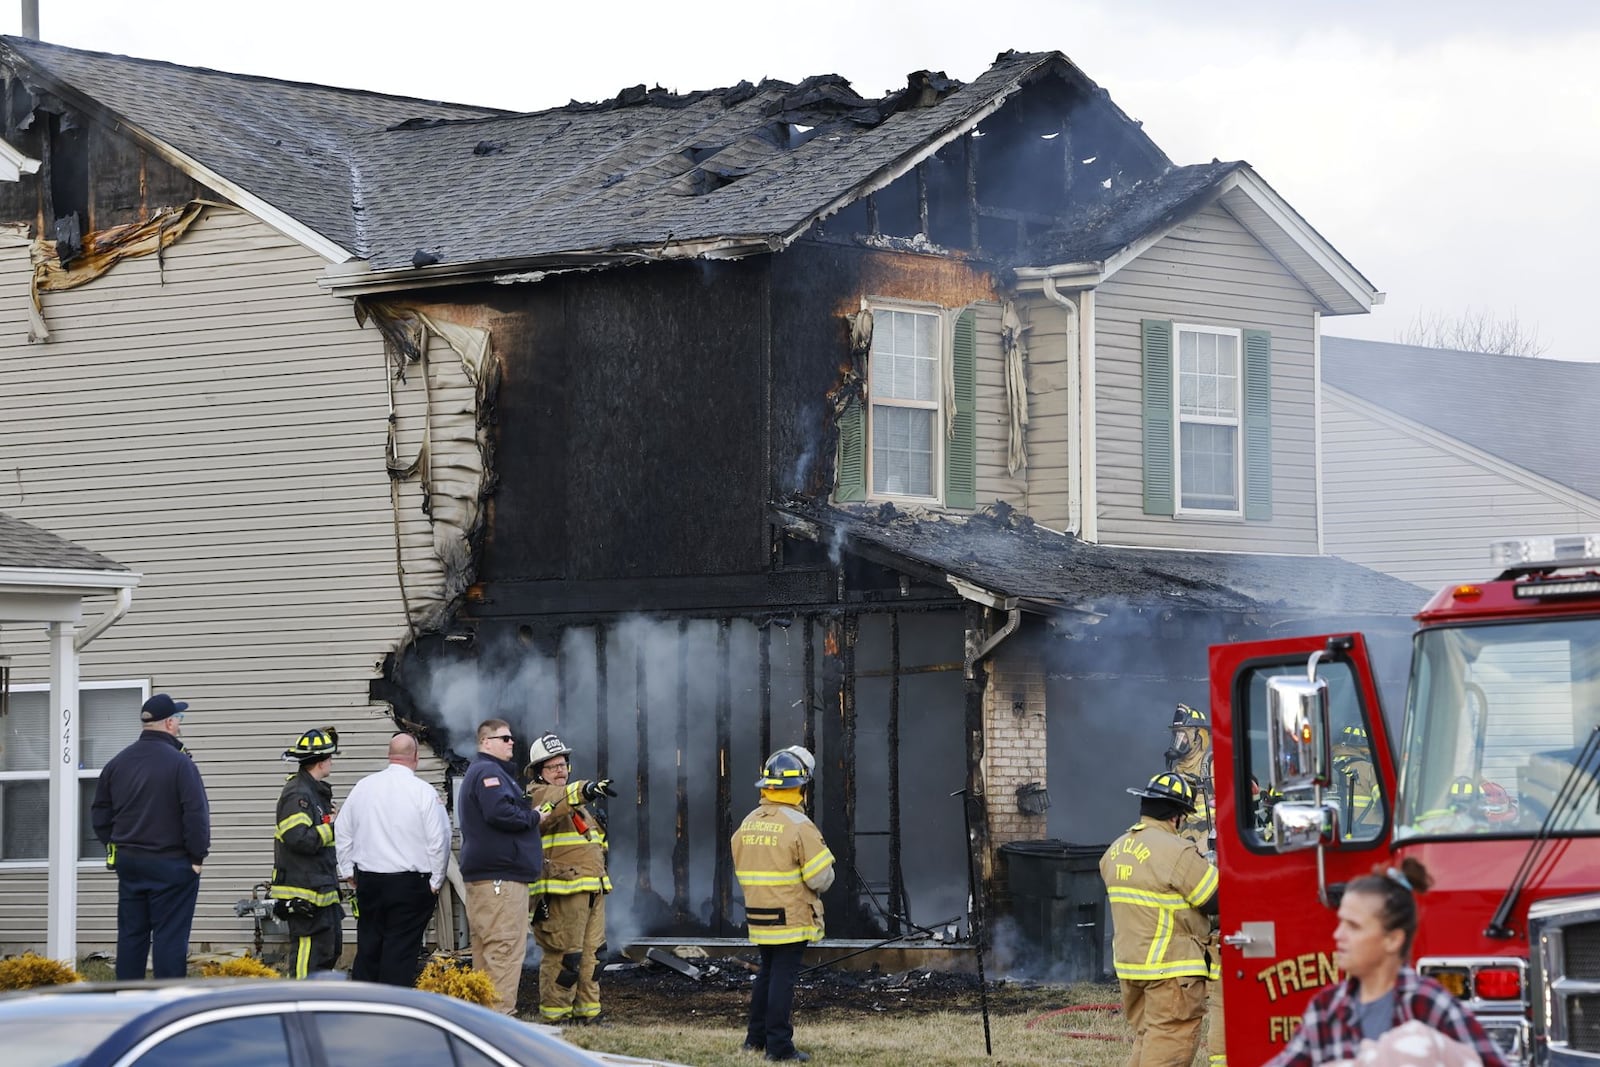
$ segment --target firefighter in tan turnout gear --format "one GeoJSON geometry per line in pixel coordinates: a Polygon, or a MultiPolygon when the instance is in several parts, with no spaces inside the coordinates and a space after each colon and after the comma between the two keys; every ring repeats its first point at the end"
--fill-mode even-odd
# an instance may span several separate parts
{"type": "MultiPolygon", "coordinates": [[[[1178,702],[1169,727],[1171,740],[1165,755],[1168,770],[1180,775],[1195,791],[1196,813],[1179,828],[1179,835],[1193,842],[1204,857],[1214,865],[1216,860],[1216,818],[1212,743],[1209,717],[1205,711],[1178,702]]],[[[1227,1067],[1220,972],[1220,933],[1214,922],[1206,947],[1211,968],[1208,987],[1207,1067],[1227,1067]]]]}
{"type": "Polygon", "coordinates": [[[792,746],[770,755],[756,784],[761,790],[761,804],[746,817],[732,837],[733,866],[744,896],[749,939],[759,948],[762,963],[753,988],[744,1049],[764,1052],[766,1060],[810,1060],[810,1056],[794,1047],[791,1015],[793,988],[806,945],[824,937],[823,906],[819,895],[832,886],[834,858],[818,830],[801,809],[804,787],[811,782],[816,761],[804,747],[792,746]]]}
{"type": "Polygon", "coordinates": [[[603,820],[586,804],[604,796],[617,797],[610,780],[571,780],[570,748],[555,734],[546,732],[531,744],[528,794],[536,808],[546,813],[542,826],[543,866],[541,878],[529,886],[535,937],[542,950],[539,981],[540,1017],[546,1023],[594,1023],[601,1014],[598,955],[605,948],[605,897],[612,889],[606,866],[607,842],[603,820]]]}
{"type": "Polygon", "coordinates": [[[1198,1046],[1206,1008],[1211,966],[1206,949],[1217,904],[1218,873],[1191,841],[1178,834],[1184,818],[1196,812],[1196,791],[1182,776],[1163,771],[1142,787],[1127,790],[1140,798],[1140,820],[1106,850],[1099,864],[1112,910],[1114,967],[1121,985],[1124,1015],[1136,1035],[1127,1067],[1189,1067],[1198,1046]]]}

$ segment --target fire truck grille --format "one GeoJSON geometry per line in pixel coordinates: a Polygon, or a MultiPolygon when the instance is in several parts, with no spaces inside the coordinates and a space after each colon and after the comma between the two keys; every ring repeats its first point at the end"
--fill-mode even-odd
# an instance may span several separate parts
{"type": "MultiPolygon", "coordinates": [[[[1564,945],[1563,973],[1569,978],[1583,980],[1600,980],[1600,923],[1587,923],[1565,927],[1562,932],[1564,945]]],[[[1593,1016],[1600,1026],[1600,1012],[1593,1016]]]]}
{"type": "Polygon", "coordinates": [[[1580,995],[1568,999],[1566,1003],[1568,1032],[1567,1036],[1569,1049],[1580,1052],[1600,1052],[1600,995],[1580,995]]]}

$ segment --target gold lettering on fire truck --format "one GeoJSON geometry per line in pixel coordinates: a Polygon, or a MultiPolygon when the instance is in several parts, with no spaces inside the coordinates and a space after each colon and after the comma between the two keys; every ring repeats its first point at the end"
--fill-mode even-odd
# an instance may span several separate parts
{"type": "Polygon", "coordinates": [[[1268,1018],[1269,1042],[1274,1043],[1286,1043],[1300,1026],[1302,1022],[1302,1016],[1273,1016],[1268,1018]]]}
{"type": "Polygon", "coordinates": [[[1275,1001],[1287,993],[1313,990],[1340,980],[1340,974],[1330,955],[1325,952],[1303,954],[1274,962],[1256,974],[1257,980],[1266,986],[1269,1001],[1275,1001]]]}

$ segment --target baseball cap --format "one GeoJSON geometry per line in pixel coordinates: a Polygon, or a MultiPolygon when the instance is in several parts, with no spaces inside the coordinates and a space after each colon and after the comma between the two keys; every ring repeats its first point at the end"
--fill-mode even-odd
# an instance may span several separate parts
{"type": "Polygon", "coordinates": [[[142,706],[140,716],[141,722],[148,723],[163,720],[184,711],[189,705],[185,702],[176,701],[167,694],[163,693],[158,693],[151,696],[142,706]]]}

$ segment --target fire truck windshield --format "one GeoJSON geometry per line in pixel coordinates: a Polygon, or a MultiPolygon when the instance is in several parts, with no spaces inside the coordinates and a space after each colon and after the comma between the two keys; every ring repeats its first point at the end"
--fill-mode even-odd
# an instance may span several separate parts
{"type": "MultiPolygon", "coordinates": [[[[1566,618],[1427,629],[1417,635],[1402,746],[1394,840],[1464,834],[1531,835],[1537,832],[1600,716],[1600,618],[1566,618]]],[[[1590,766],[1579,773],[1551,828],[1556,832],[1600,831],[1596,792],[1600,787],[1600,768],[1590,766]]]]}

